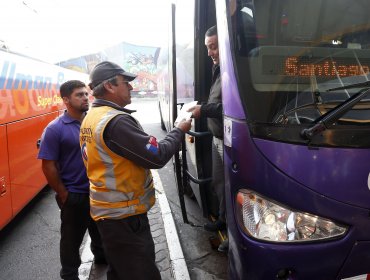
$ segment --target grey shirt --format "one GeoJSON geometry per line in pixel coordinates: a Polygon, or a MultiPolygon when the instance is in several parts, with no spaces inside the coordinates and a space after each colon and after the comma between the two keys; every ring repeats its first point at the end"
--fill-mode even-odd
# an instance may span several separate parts
{"type": "Polygon", "coordinates": [[[123,157],[146,169],[158,169],[164,166],[176,152],[179,149],[184,132],[180,128],[175,128],[167,134],[163,140],[157,142],[154,136],[148,135],[142,128],[139,122],[129,114],[136,112],[121,107],[115,103],[100,99],[96,99],[91,107],[108,106],[127,113],[128,114],[119,114],[109,121],[104,131],[103,137],[105,142],[109,149],[118,155],[123,157]]]}
{"type": "Polygon", "coordinates": [[[201,117],[207,117],[207,122],[208,128],[212,135],[220,139],[223,139],[223,116],[222,95],[221,84],[220,69],[220,65],[214,65],[212,71],[212,84],[207,104],[202,104],[201,109],[201,117]]]}

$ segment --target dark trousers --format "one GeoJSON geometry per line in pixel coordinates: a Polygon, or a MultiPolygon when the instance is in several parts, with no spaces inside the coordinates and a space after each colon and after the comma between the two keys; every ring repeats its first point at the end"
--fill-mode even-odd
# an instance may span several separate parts
{"type": "Polygon", "coordinates": [[[98,221],[97,224],[102,239],[107,261],[109,265],[107,276],[107,280],[123,280],[127,279],[138,280],[160,280],[161,276],[155,262],[155,251],[153,239],[151,234],[149,222],[146,214],[141,214],[117,220],[107,219],[98,221]]]}
{"type": "Polygon", "coordinates": [[[78,276],[78,269],[81,263],[79,251],[82,242],[87,229],[91,238],[91,250],[95,257],[95,259],[99,259],[101,260],[105,258],[101,239],[96,224],[92,219],[90,215],[89,194],[70,193],[68,195],[67,200],[61,208],[61,229],[60,252],[60,258],[62,269],[61,267],[60,275],[62,279],[75,280],[79,279],[78,276]]]}
{"type": "Polygon", "coordinates": [[[219,203],[219,215],[218,219],[224,222],[226,221],[226,216],[225,193],[224,169],[223,162],[223,140],[213,136],[212,151],[212,175],[213,179],[212,181],[212,185],[217,196],[219,203]]]}

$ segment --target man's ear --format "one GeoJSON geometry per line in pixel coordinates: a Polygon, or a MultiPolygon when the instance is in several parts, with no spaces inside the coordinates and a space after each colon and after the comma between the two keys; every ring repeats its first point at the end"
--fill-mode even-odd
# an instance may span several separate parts
{"type": "Polygon", "coordinates": [[[69,100],[70,101],[68,97],[62,97],[63,101],[65,105],[69,104],[69,100]]]}
{"type": "Polygon", "coordinates": [[[113,93],[114,91],[112,83],[108,82],[105,82],[103,85],[107,92],[108,91],[109,93],[113,93]]]}

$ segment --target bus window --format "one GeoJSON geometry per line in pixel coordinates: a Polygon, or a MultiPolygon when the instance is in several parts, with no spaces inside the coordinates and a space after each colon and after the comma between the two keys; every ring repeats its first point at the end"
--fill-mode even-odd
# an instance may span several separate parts
{"type": "MultiPolygon", "coordinates": [[[[369,43],[370,21],[366,11],[370,6],[369,2],[361,1],[349,9],[350,2],[345,0],[335,1],[271,1],[267,0],[255,1],[242,0],[238,2],[234,17],[236,25],[235,33],[239,56],[236,65],[242,74],[240,78],[243,95],[244,105],[248,110],[251,121],[272,124],[304,126],[313,122],[358,92],[358,89],[343,89],[329,92],[328,89],[367,81],[370,77],[370,54],[369,43]],[[252,84],[247,83],[249,77],[252,84]]],[[[370,95],[366,95],[335,123],[336,127],[350,125],[363,125],[370,122],[370,110],[369,103],[370,95]]],[[[297,134],[297,138],[289,136],[289,140],[302,143],[306,140],[297,134]]],[[[345,141],[337,145],[359,145],[359,143],[349,143],[345,141]]]]}

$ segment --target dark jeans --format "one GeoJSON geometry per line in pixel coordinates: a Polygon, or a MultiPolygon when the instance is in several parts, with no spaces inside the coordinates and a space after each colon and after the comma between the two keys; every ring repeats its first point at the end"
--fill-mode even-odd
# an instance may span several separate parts
{"type": "Polygon", "coordinates": [[[141,214],[117,220],[106,219],[98,221],[97,224],[103,243],[106,256],[109,266],[107,274],[107,280],[121,280],[125,279],[140,280],[160,280],[161,276],[155,262],[155,252],[153,239],[151,234],[149,222],[146,214],[141,214]]]}
{"type": "MultiPolygon", "coordinates": [[[[81,260],[79,250],[87,229],[91,238],[91,250],[95,257],[95,259],[103,259],[105,258],[101,240],[96,224],[91,218],[90,213],[89,194],[70,193],[70,191],[66,202],[61,208],[61,229],[60,252],[60,258],[62,269],[61,267],[60,275],[62,279],[75,280],[79,279],[78,276],[78,269],[81,263],[81,260]]],[[[60,207],[60,205],[57,196],[56,199],[60,207]]]]}

